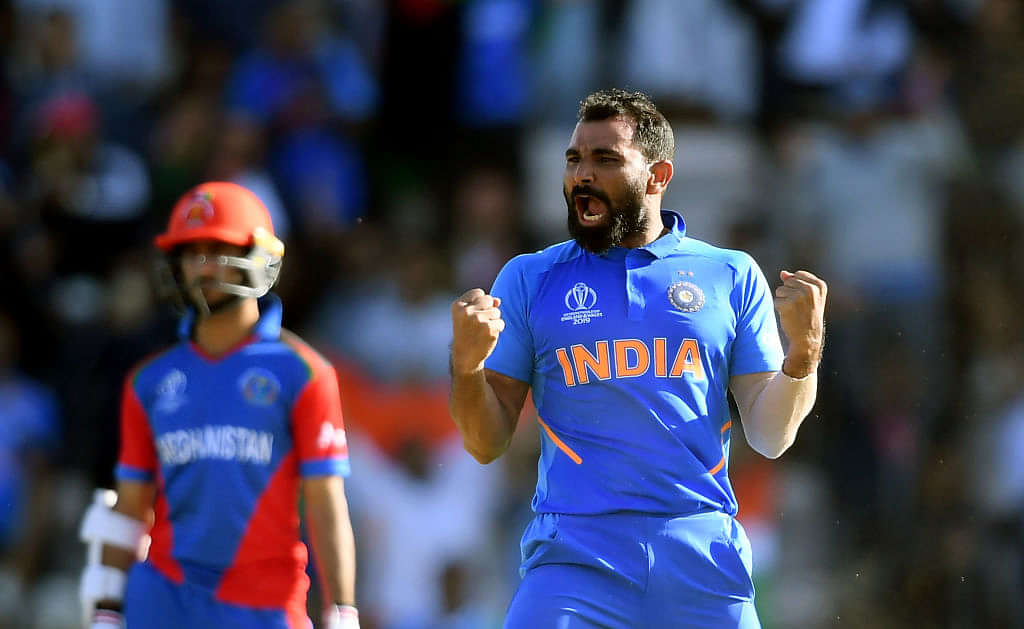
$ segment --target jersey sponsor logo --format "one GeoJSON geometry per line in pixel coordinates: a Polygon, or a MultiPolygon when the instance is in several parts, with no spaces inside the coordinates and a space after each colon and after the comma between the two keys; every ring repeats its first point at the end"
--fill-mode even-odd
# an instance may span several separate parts
{"type": "MultiPolygon", "coordinates": [[[[705,302],[705,297],[701,288],[692,282],[684,280],[673,283],[668,289],[668,298],[671,304],[677,309],[683,312],[690,313],[699,311],[703,306],[705,302]]],[[[680,275],[692,277],[693,273],[692,271],[687,272],[679,271],[680,275]]]]}
{"type": "Polygon", "coordinates": [[[690,378],[694,380],[704,380],[705,376],[700,347],[697,339],[685,338],[670,355],[667,338],[654,338],[652,345],[640,339],[599,340],[595,342],[593,351],[587,346],[579,344],[556,349],[555,355],[562,371],[564,383],[567,387],[589,384],[594,379],[602,381],[643,376],[653,369],[656,378],[690,378]]]}
{"type": "Polygon", "coordinates": [[[344,428],[335,427],[330,421],[325,421],[322,425],[318,436],[317,443],[318,448],[322,450],[328,450],[334,448],[341,450],[345,449],[347,444],[347,440],[344,428]]]}
{"type": "Polygon", "coordinates": [[[273,373],[263,368],[255,367],[247,370],[239,377],[238,384],[245,400],[252,405],[261,406],[269,406],[277,400],[280,389],[280,382],[273,373]]]}
{"type": "Polygon", "coordinates": [[[582,282],[577,282],[566,293],[564,300],[567,311],[561,317],[562,322],[570,321],[575,325],[590,323],[592,319],[604,316],[600,310],[595,308],[597,301],[597,294],[595,290],[582,282]]]}
{"type": "Polygon", "coordinates": [[[172,413],[186,403],[188,398],[184,395],[187,384],[187,377],[180,369],[173,369],[165,375],[156,387],[156,400],[154,404],[154,410],[164,413],[172,413]]]}
{"type": "Polygon", "coordinates": [[[271,462],[273,447],[273,434],[265,431],[258,431],[243,427],[226,425],[208,425],[200,427],[180,430],[164,433],[156,439],[157,452],[163,465],[181,465],[200,460],[223,460],[266,465],[271,462]]]}

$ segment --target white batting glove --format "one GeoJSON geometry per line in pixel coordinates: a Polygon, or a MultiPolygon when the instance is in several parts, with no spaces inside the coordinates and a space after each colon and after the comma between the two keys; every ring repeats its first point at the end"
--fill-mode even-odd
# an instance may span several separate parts
{"type": "Polygon", "coordinates": [[[325,610],[323,618],[325,629],[359,629],[359,615],[356,607],[349,605],[332,605],[325,610]]]}
{"type": "Polygon", "coordinates": [[[125,626],[122,614],[115,611],[103,609],[97,609],[94,613],[89,629],[124,629],[125,626]]]}

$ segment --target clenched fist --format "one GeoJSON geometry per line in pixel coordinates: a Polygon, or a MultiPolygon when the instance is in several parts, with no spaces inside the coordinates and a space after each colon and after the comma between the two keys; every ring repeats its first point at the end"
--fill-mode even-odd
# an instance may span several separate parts
{"type": "Polygon", "coordinates": [[[498,337],[505,327],[499,308],[500,299],[491,296],[480,289],[473,289],[466,292],[452,304],[453,339],[452,348],[452,363],[453,375],[468,375],[482,370],[485,360],[494,350],[498,337]]]}
{"type": "Polygon", "coordinates": [[[793,273],[784,270],[779,273],[783,284],[776,288],[774,303],[779,316],[780,325],[790,344],[783,369],[787,375],[797,378],[805,377],[815,370],[820,359],[824,338],[824,310],[827,293],[827,286],[825,282],[811,273],[803,270],[793,273]]]}

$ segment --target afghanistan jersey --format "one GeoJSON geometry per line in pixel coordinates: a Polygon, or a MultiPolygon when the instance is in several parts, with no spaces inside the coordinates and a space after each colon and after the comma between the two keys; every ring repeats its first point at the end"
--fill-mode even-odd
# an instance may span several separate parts
{"type": "Polygon", "coordinates": [[[541,423],[541,451],[533,507],[536,512],[590,514],[626,511],[665,514],[685,514],[710,509],[736,514],[736,499],[727,475],[731,423],[727,392],[730,376],[780,370],[783,356],[770,287],[756,263],[747,253],[719,248],[686,236],[684,220],[676,212],[661,212],[669,233],[641,249],[617,248],[598,256],[569,241],[511,259],[496,278],[491,294],[500,298],[505,327],[485,367],[530,384],[541,423]]]}
{"type": "Polygon", "coordinates": [[[174,583],[186,582],[210,589],[218,600],[259,608],[304,606],[309,581],[305,574],[307,551],[299,536],[298,497],[300,477],[349,474],[349,463],[335,369],[295,335],[281,329],[281,304],[275,296],[260,300],[261,316],[250,338],[226,355],[211,358],[189,340],[190,317],[181,323],[182,342],[138,365],[126,378],[122,401],[121,451],[117,473],[118,480],[156,481],[157,493],[148,562],[174,583]]]}

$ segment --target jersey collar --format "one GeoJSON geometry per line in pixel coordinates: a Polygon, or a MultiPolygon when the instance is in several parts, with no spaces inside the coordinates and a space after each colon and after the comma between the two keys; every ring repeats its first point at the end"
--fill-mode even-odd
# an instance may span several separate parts
{"type": "Polygon", "coordinates": [[[662,258],[676,252],[679,248],[686,234],[686,228],[685,221],[679,213],[669,210],[661,210],[661,215],[664,225],[669,228],[670,232],[641,248],[658,258],[662,258]]]}
{"type": "MultiPolygon", "coordinates": [[[[670,231],[653,242],[637,249],[646,251],[657,258],[663,258],[676,252],[680,247],[686,235],[686,228],[684,220],[679,213],[669,210],[661,210],[661,216],[664,224],[670,231]]],[[[623,260],[631,249],[622,247],[613,247],[602,255],[602,257],[615,260],[623,260]]]]}
{"type": "MultiPolygon", "coordinates": [[[[280,298],[271,292],[258,300],[260,314],[260,318],[254,327],[252,337],[263,340],[275,340],[280,339],[283,310],[280,298]]],[[[190,339],[193,325],[195,321],[195,312],[193,308],[189,308],[179,323],[178,332],[179,338],[186,340],[190,339]]]]}

